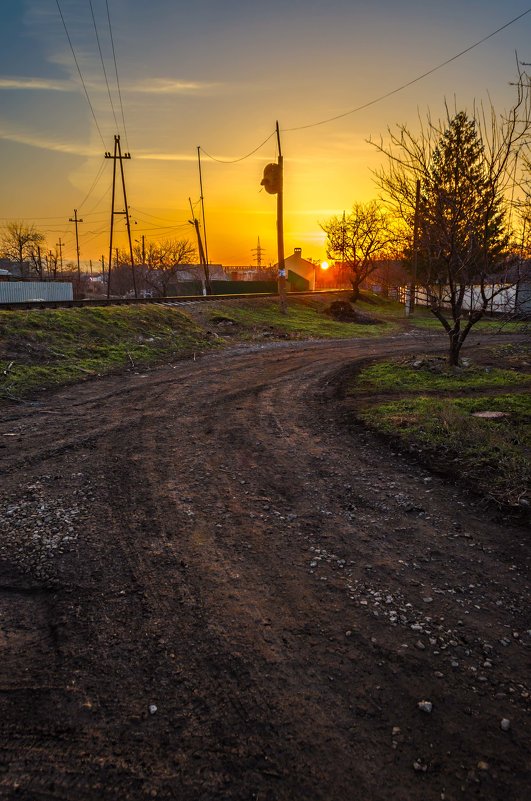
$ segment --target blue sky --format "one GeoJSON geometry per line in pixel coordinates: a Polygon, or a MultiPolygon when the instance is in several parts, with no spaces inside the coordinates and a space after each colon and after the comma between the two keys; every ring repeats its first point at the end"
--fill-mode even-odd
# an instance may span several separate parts
{"type": "MultiPolygon", "coordinates": [[[[390,90],[433,67],[528,9],[524,1],[427,3],[413,0],[379,2],[288,0],[260,4],[230,0],[187,3],[170,0],[109,0],[131,161],[127,166],[128,192],[138,231],[151,238],[187,235],[188,197],[198,199],[196,145],[218,158],[236,158],[252,150],[272,131],[277,118],[284,129],[305,125],[348,110],[390,90]]],[[[70,217],[77,206],[85,216],[81,247],[84,257],[96,258],[104,250],[109,207],[110,162],[103,164],[103,150],[112,148],[114,132],[123,134],[106,12],[106,0],[91,0],[118,119],[118,132],[106,89],[88,0],[59,0],[103,138],[102,143],[85,97],[55,0],[1,0],[2,46],[0,53],[0,220],[27,218],[49,233],[49,243],[62,234],[74,254],[70,217]],[[83,203],[98,174],[96,186],[83,203]]],[[[415,127],[418,113],[442,114],[445,99],[461,108],[490,96],[499,110],[511,103],[516,49],[522,61],[531,61],[531,13],[479,47],[418,84],[362,112],[323,126],[282,134],[286,166],[286,249],[299,246],[316,259],[323,255],[319,220],[377,194],[370,175],[378,158],[366,141],[400,121],[415,127]]],[[[276,156],[273,140],[253,157],[235,165],[221,165],[203,158],[210,254],[215,262],[246,263],[258,237],[274,257],[274,207],[259,185],[263,165],[276,156]]]]}

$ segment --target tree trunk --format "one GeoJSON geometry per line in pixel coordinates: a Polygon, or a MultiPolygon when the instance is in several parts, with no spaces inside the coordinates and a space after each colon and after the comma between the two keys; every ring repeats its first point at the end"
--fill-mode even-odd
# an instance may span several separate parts
{"type": "Polygon", "coordinates": [[[359,283],[351,280],[351,281],[353,292],[350,298],[350,303],[355,303],[359,300],[360,296],[360,292],[359,283]]]}
{"type": "Polygon", "coordinates": [[[451,331],[449,332],[450,344],[448,356],[448,362],[449,366],[455,367],[459,366],[459,356],[463,341],[458,332],[451,331]]]}

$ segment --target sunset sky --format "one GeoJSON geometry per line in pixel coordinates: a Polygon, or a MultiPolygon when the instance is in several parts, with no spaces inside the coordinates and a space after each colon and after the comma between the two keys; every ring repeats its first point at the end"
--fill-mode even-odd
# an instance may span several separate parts
{"type": "MultiPolygon", "coordinates": [[[[512,102],[516,51],[522,61],[531,62],[531,13],[457,60],[405,90],[362,111],[323,125],[303,127],[346,112],[386,93],[443,62],[528,9],[526,0],[401,0],[270,0],[266,3],[238,0],[108,0],[125,121],[125,137],[108,26],[106,0],[91,0],[116,116],[115,122],[104,77],[89,0],[59,0],[63,15],[104,142],[98,131],[79,76],[55,0],[0,0],[2,43],[0,51],[0,223],[23,218],[43,231],[52,250],[61,236],[66,260],[76,258],[73,225],[68,221],[76,207],[84,221],[80,228],[81,259],[107,259],[112,162],[103,158],[104,150],[113,150],[113,134],[119,133],[132,158],[124,164],[135,237],[151,239],[193,237],[188,199],[199,200],[197,145],[219,160],[237,159],[253,150],[270,135],[279,119],[285,162],[285,226],[286,256],[299,246],[306,257],[325,258],[324,239],[319,222],[377,194],[370,171],[379,164],[378,154],[365,140],[385,134],[387,127],[406,122],[416,128],[418,113],[443,114],[445,97],[453,107],[470,108],[473,100],[492,100],[500,111],[512,102]]],[[[228,265],[249,264],[259,235],[267,263],[276,261],[275,199],[259,187],[264,165],[277,157],[275,137],[254,155],[235,164],[221,164],[202,154],[209,261],[228,265]]],[[[118,220],[119,244],[124,244],[125,224],[118,220]]]]}

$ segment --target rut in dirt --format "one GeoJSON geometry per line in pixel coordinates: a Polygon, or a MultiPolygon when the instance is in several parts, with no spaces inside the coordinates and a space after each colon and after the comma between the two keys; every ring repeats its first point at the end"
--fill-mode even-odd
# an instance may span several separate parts
{"type": "Polygon", "coordinates": [[[0,426],[5,470],[1,490],[6,528],[0,547],[1,666],[0,671],[0,797],[35,801],[132,799],[323,801],[399,799],[524,798],[528,760],[525,615],[527,543],[519,522],[499,519],[476,499],[400,456],[356,426],[340,398],[344,378],[368,359],[437,345],[402,335],[384,340],[301,343],[242,348],[138,375],[108,378],[51,395],[36,407],[9,410],[0,426]],[[434,705],[430,714],[417,706],[424,699],[434,705]],[[510,720],[510,731],[501,731],[501,718],[510,720]]]}

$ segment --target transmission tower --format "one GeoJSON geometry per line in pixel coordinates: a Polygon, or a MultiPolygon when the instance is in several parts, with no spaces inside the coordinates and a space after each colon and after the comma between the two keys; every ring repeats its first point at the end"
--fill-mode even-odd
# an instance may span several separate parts
{"type": "Polygon", "coordinates": [[[259,270],[262,266],[262,255],[265,253],[266,249],[261,246],[260,241],[259,236],[257,242],[257,248],[250,250],[254,254],[253,261],[255,261],[259,270]]]}

